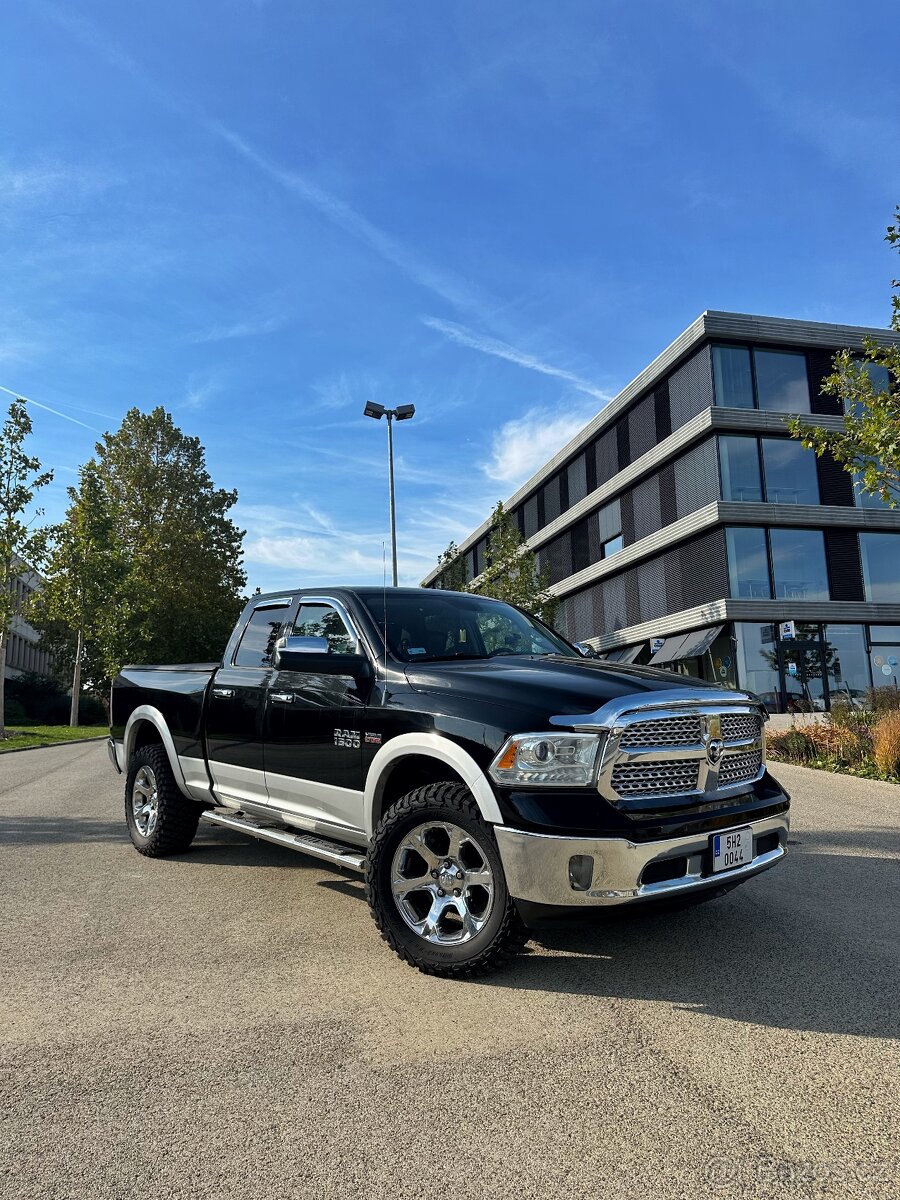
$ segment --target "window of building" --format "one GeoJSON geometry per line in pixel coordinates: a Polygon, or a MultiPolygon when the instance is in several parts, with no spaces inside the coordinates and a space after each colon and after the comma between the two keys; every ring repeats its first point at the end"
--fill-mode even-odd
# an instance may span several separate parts
{"type": "Polygon", "coordinates": [[[346,655],[355,653],[357,648],[356,639],[348,629],[341,616],[332,606],[324,604],[301,604],[292,631],[293,635],[324,638],[329,644],[329,653],[346,655]]]}
{"type": "Polygon", "coordinates": [[[720,473],[722,499],[733,501],[762,501],[763,495],[757,439],[748,437],[738,437],[728,436],[719,438],[720,473]]]}
{"type": "Polygon", "coordinates": [[[871,684],[870,668],[864,627],[860,625],[840,624],[828,624],[824,626],[825,642],[825,656],[831,705],[841,698],[855,706],[863,700],[871,684]]]}
{"type": "Polygon", "coordinates": [[[822,531],[811,530],[775,528],[770,530],[772,562],[776,598],[805,601],[828,600],[830,596],[828,585],[824,541],[822,531]]]}
{"type": "Polygon", "coordinates": [[[886,393],[890,391],[891,383],[891,376],[888,368],[880,364],[866,360],[863,364],[875,391],[886,393]]]}
{"type": "MultiPolygon", "coordinates": [[[[855,502],[858,507],[870,509],[885,510],[892,511],[892,505],[883,499],[879,493],[871,494],[862,490],[863,474],[859,473],[853,473],[855,502]]],[[[900,493],[895,498],[900,503],[900,493]]]]}
{"type": "Polygon", "coordinates": [[[730,590],[732,598],[753,599],[769,599],[772,594],[765,529],[749,527],[731,527],[726,530],[730,590]]]}
{"type": "Polygon", "coordinates": [[[897,603],[900,599],[900,534],[888,533],[860,533],[859,540],[862,561],[866,600],[873,603],[897,603]]]}
{"type": "Polygon", "coordinates": [[[900,626],[873,626],[869,627],[871,647],[870,654],[873,682],[874,687],[900,687],[900,626]]]}
{"type": "Polygon", "coordinates": [[[286,605],[282,607],[262,607],[255,609],[245,630],[234,659],[234,665],[239,666],[267,667],[272,665],[272,659],[275,643],[281,632],[283,622],[288,610],[286,605]]]}
{"type": "Polygon", "coordinates": [[[806,449],[796,439],[776,438],[761,438],[763,454],[766,500],[770,503],[819,504],[819,494],[815,452],[806,449]]]}
{"type": "Polygon", "coordinates": [[[747,347],[713,346],[713,362],[716,402],[718,406],[737,408],[754,408],[754,402],[750,352],[747,347]]]}
{"type": "Polygon", "coordinates": [[[780,687],[773,625],[740,622],[735,625],[739,686],[751,691],[760,698],[770,712],[778,712],[780,708],[780,687]]]}
{"type": "Polygon", "coordinates": [[[805,354],[786,351],[754,350],[754,365],[758,409],[792,412],[809,412],[809,391],[805,354]]]}
{"type": "Polygon", "coordinates": [[[620,533],[603,543],[602,550],[604,560],[617,552],[623,548],[623,535],[620,533]]]}

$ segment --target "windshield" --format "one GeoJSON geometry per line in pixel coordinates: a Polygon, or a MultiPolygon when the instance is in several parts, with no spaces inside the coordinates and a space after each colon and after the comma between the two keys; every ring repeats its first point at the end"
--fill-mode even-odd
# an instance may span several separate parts
{"type": "Polygon", "coordinates": [[[386,639],[390,653],[397,659],[404,662],[462,659],[482,659],[502,655],[535,655],[558,654],[579,657],[570,646],[532,618],[507,604],[482,597],[426,590],[419,595],[397,595],[388,590],[384,601],[381,596],[367,596],[365,604],[380,632],[384,633],[386,604],[387,628],[386,639]]]}

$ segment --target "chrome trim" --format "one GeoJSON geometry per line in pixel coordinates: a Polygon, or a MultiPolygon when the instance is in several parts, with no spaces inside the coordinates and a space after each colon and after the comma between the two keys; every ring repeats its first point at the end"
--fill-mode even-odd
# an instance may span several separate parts
{"type": "Polygon", "coordinates": [[[293,704],[296,695],[292,692],[271,692],[269,694],[269,698],[273,703],[293,704]]]}
{"type": "Polygon", "coordinates": [[[608,731],[597,776],[597,788],[604,797],[614,804],[628,798],[628,793],[621,795],[613,785],[613,774],[618,766],[630,765],[697,762],[697,786],[682,790],[665,789],[636,793],[643,801],[674,796],[724,798],[738,793],[759,780],[765,772],[764,722],[769,718],[765,708],[746,693],[709,688],[688,687],[615,698],[591,714],[551,717],[551,726],[563,725],[578,731],[608,731]],[[634,747],[621,745],[622,736],[630,727],[651,721],[672,719],[695,715],[700,723],[702,738],[699,742],[668,746],[663,742],[634,747]],[[733,754],[760,751],[760,766],[755,775],[731,784],[719,785],[719,773],[724,762],[733,754]],[[757,738],[722,738],[721,718],[729,713],[758,717],[761,735],[757,738]]]}
{"type": "Polygon", "coordinates": [[[494,829],[509,891],[515,899],[540,904],[564,906],[614,906],[702,890],[745,879],[775,865],[785,856],[789,824],[788,813],[755,821],[738,821],[724,828],[683,837],[636,844],[625,838],[571,838],[526,832],[505,826],[494,829]],[[779,847],[755,856],[747,866],[712,874],[703,874],[712,835],[748,827],[752,828],[755,848],[757,837],[778,831],[779,847]],[[686,857],[687,873],[675,878],[641,885],[642,872],[652,863],[686,857]],[[595,862],[591,882],[586,890],[575,890],[569,879],[570,859],[575,856],[591,856],[595,862]]]}
{"type": "Polygon", "coordinates": [[[212,689],[212,695],[217,698],[232,698],[235,694],[235,689],[228,687],[218,687],[214,686],[212,689]]]}
{"type": "Polygon", "coordinates": [[[301,593],[298,598],[298,611],[305,604],[327,604],[336,610],[356,639],[358,645],[364,648],[373,663],[377,662],[378,658],[362,633],[358,624],[342,601],[334,597],[319,595],[309,595],[301,593]]]}

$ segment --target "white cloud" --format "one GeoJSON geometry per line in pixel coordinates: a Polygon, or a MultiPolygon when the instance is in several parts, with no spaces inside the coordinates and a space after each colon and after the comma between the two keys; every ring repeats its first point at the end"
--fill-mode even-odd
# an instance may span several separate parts
{"type": "Polygon", "coordinates": [[[570,371],[550,364],[534,355],[516,348],[496,338],[478,333],[456,323],[436,318],[424,317],[422,323],[456,343],[504,360],[529,370],[565,381],[576,389],[605,403],[611,398],[609,393],[570,371]]]}
{"type": "Polygon", "coordinates": [[[191,335],[188,340],[195,344],[202,344],[263,335],[277,331],[285,326],[289,319],[288,314],[276,314],[266,318],[248,319],[228,325],[218,326],[191,335]]]}
{"type": "Polygon", "coordinates": [[[218,377],[211,375],[205,377],[192,373],[188,378],[185,393],[178,407],[193,410],[203,408],[209,399],[220,391],[222,386],[218,377]]]}
{"type": "Polygon", "coordinates": [[[491,458],[481,466],[488,477],[504,484],[513,490],[524,482],[581,430],[594,413],[583,408],[564,413],[555,413],[542,409],[533,409],[521,417],[507,422],[492,438],[491,458]]]}

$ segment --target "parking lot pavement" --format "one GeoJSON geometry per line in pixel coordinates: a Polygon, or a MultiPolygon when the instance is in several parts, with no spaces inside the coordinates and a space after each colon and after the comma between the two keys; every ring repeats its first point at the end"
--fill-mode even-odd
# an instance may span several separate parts
{"type": "Polygon", "coordinates": [[[376,935],[359,884],[289,851],[206,829],[184,857],[151,862],[132,851],[122,819],[122,781],[111,772],[103,745],[79,745],[3,757],[0,769],[0,1195],[19,1198],[106,1197],[394,1197],[612,1197],[785,1196],[896,1197],[900,1188],[897,1103],[900,960],[900,788],[791,768],[778,771],[796,800],[788,862],[713,903],[676,915],[625,915],[547,935],[510,968],[482,982],[453,983],[419,975],[393,957],[376,935]]]}

